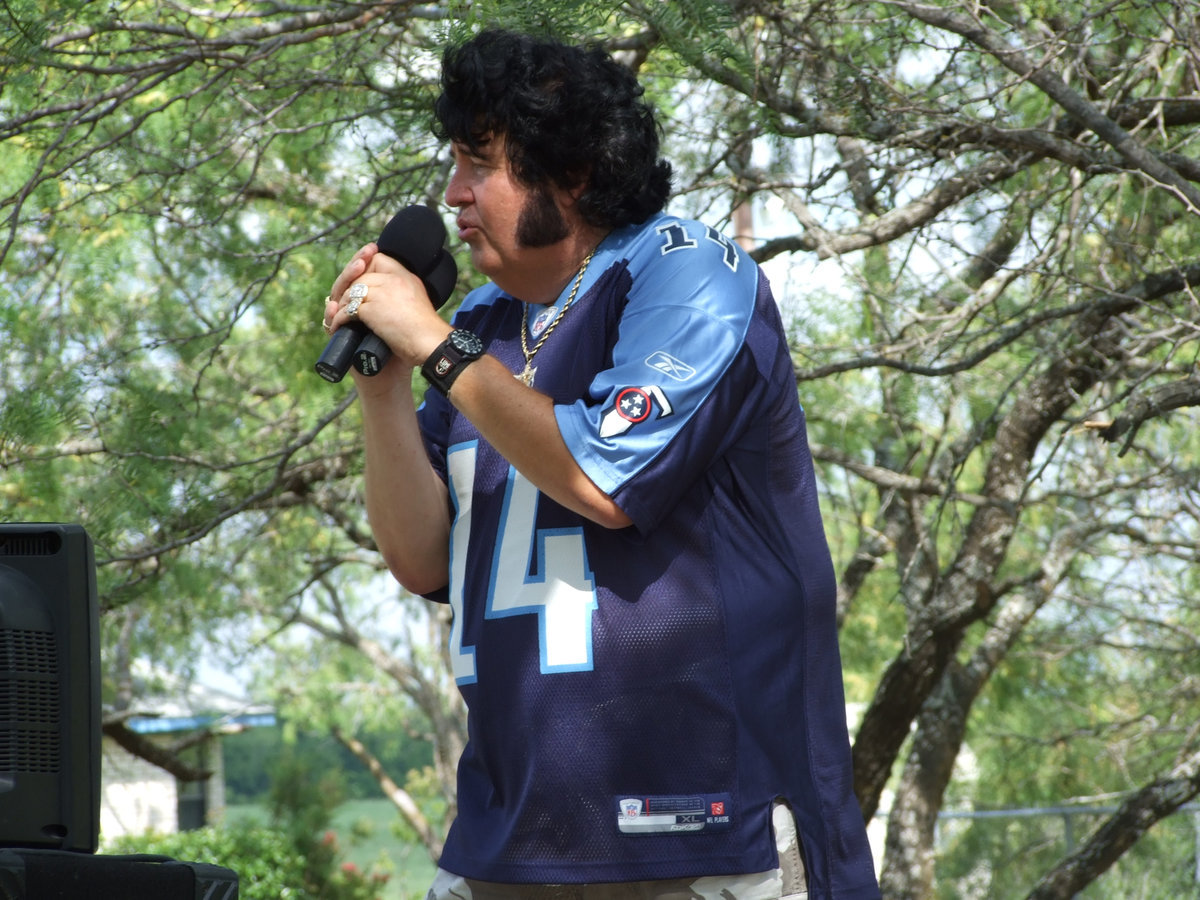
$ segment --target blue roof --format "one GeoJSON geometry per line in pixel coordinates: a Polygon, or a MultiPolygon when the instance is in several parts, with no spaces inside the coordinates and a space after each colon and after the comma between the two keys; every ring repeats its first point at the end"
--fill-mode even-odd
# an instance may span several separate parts
{"type": "Polygon", "coordinates": [[[182,732],[206,728],[216,723],[244,727],[273,727],[277,722],[276,715],[272,712],[235,715],[212,714],[208,715],[146,717],[134,717],[128,720],[127,725],[131,731],[141,734],[182,732]]]}

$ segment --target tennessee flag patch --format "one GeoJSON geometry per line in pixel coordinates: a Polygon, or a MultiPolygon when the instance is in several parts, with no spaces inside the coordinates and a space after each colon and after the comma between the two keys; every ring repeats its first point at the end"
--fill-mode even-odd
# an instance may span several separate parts
{"type": "Polygon", "coordinates": [[[601,420],[599,433],[601,437],[608,438],[623,434],[635,425],[651,420],[671,415],[673,411],[666,394],[656,385],[638,387],[627,387],[618,391],[611,406],[604,413],[601,420]]]}

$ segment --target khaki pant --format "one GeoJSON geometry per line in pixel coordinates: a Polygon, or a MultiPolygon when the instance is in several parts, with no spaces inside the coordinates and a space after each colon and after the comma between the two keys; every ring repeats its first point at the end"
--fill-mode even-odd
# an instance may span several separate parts
{"type": "Polygon", "coordinates": [[[439,869],[425,900],[807,900],[806,878],[794,819],[786,805],[776,804],[772,818],[780,864],[779,868],[766,872],[738,875],[632,882],[575,885],[529,885],[503,884],[467,879],[439,869]]]}

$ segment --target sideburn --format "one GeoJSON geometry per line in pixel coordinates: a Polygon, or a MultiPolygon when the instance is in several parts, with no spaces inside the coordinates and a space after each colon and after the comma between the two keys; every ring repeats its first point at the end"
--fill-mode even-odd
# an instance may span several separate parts
{"type": "Polygon", "coordinates": [[[538,248],[553,245],[567,238],[570,232],[566,221],[548,189],[544,187],[538,187],[528,196],[518,218],[516,238],[523,247],[538,248]]]}

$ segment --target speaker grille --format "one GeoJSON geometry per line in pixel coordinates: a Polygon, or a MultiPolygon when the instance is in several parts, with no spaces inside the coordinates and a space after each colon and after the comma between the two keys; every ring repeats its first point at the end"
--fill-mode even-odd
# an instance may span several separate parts
{"type": "Polygon", "coordinates": [[[61,767],[60,737],[58,731],[60,719],[60,699],[54,637],[52,633],[36,631],[0,630],[0,772],[15,774],[57,774],[61,767]]]}
{"type": "Polygon", "coordinates": [[[14,533],[0,535],[0,557],[37,557],[52,556],[57,554],[62,544],[61,537],[50,531],[14,533]]]}

